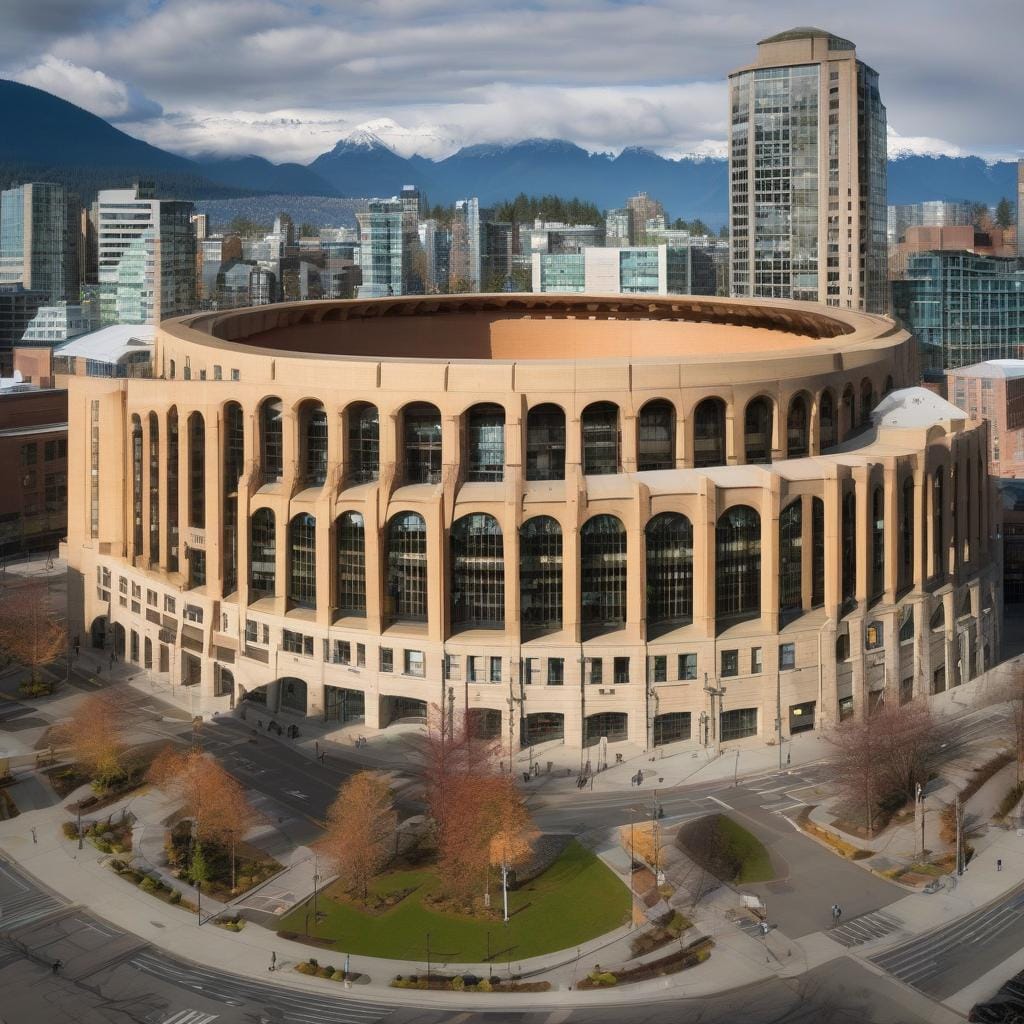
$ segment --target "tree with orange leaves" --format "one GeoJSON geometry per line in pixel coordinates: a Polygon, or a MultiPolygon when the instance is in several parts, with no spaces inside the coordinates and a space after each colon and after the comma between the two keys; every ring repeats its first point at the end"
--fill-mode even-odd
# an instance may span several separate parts
{"type": "Polygon", "coordinates": [[[393,805],[390,787],[383,775],[373,772],[359,772],[346,782],[328,811],[325,835],[318,847],[347,884],[358,891],[363,902],[367,901],[369,883],[387,863],[394,847],[397,818],[393,805]]]}
{"type": "Polygon", "coordinates": [[[103,790],[121,778],[126,772],[125,757],[127,748],[124,742],[125,715],[120,706],[106,694],[94,694],[87,697],[76,706],[70,719],[55,729],[55,742],[68,746],[75,762],[89,774],[96,788],[103,790]]]}
{"type": "Polygon", "coordinates": [[[52,663],[66,650],[67,638],[66,629],[54,613],[46,583],[40,580],[31,580],[5,590],[0,601],[0,647],[14,660],[30,670],[29,687],[38,688],[41,683],[41,669],[52,663]]]}

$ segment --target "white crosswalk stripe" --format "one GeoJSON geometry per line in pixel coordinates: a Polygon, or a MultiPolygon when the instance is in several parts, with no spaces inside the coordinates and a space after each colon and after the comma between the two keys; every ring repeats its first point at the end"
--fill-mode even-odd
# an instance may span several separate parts
{"type": "Polygon", "coordinates": [[[178,1012],[163,1020],[160,1024],[210,1024],[217,1019],[219,1015],[206,1013],[196,1010],[190,1010],[186,1009],[178,1012]]]}

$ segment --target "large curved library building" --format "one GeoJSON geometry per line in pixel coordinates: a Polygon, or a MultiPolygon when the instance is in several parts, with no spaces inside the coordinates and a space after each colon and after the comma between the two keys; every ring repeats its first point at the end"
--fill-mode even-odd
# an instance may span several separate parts
{"type": "Polygon", "coordinates": [[[769,743],[961,685],[994,664],[999,649],[998,516],[986,470],[986,428],[918,384],[915,342],[888,318],[805,303],[760,300],[543,294],[444,296],[283,304],[164,320],[156,333],[152,378],[69,378],[70,515],[65,553],[79,585],[72,631],[226,710],[248,700],[282,723],[305,715],[376,731],[444,709],[515,750],[559,742],[575,749],[626,741],[645,749],[673,744],[769,743]]]}

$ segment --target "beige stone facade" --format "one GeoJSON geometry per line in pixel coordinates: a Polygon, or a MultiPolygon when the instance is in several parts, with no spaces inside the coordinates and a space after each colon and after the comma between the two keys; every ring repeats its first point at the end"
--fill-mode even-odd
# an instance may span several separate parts
{"type": "Polygon", "coordinates": [[[716,738],[765,742],[891,701],[920,698],[973,677],[996,660],[999,634],[994,508],[985,469],[985,430],[945,403],[921,410],[912,339],[886,318],[809,304],[699,298],[477,295],[296,303],[186,317],[160,325],[153,379],[72,379],[69,384],[70,510],[66,556],[81,578],[80,630],[141,664],[228,706],[243,698],[266,701],[270,710],[363,722],[367,730],[425,714],[432,703],[466,709],[511,745],[627,739],[643,747],[670,743],[713,744],[716,738]],[[706,688],[725,687],[721,720],[706,688]]]}

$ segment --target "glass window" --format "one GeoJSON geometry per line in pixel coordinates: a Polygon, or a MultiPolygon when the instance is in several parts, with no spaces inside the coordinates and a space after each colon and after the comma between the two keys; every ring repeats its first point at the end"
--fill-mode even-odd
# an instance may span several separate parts
{"type": "Polygon", "coordinates": [[[587,681],[592,685],[599,685],[603,683],[603,658],[586,658],[587,672],[587,681]]]}
{"type": "Polygon", "coordinates": [[[716,614],[718,619],[752,618],[760,615],[760,587],[761,565],[760,537],[761,527],[759,513],[747,506],[736,506],[729,509],[719,517],[716,532],[716,614]]]}
{"type": "Polygon", "coordinates": [[[420,678],[425,677],[425,662],[423,651],[405,650],[404,655],[404,674],[420,678]]]}
{"type": "Polygon", "coordinates": [[[369,482],[379,478],[379,416],[377,406],[365,403],[355,403],[347,409],[347,426],[346,479],[355,484],[369,482]]]}
{"type": "Polygon", "coordinates": [[[630,659],[627,657],[615,657],[613,663],[613,680],[615,684],[628,684],[630,680],[630,659]]]}
{"type": "Polygon", "coordinates": [[[382,647],[379,650],[379,660],[380,672],[385,673],[392,673],[394,669],[393,660],[393,649],[382,647]]]}
{"type": "Polygon", "coordinates": [[[469,410],[467,431],[469,450],[466,470],[468,481],[499,481],[503,479],[505,446],[504,442],[505,414],[504,408],[495,404],[476,405],[469,410]]]}
{"type": "Polygon", "coordinates": [[[856,593],[856,519],[855,496],[852,490],[847,490],[842,499],[842,596],[844,601],[853,601],[856,593]]]}
{"type": "Polygon", "coordinates": [[[784,617],[800,611],[802,606],[802,499],[798,497],[782,510],[780,515],[779,534],[779,593],[780,611],[784,617]]]}
{"type": "Polygon", "coordinates": [[[808,409],[805,396],[797,395],[791,400],[787,420],[787,457],[791,459],[806,457],[809,453],[808,409]]]}
{"type": "Polygon", "coordinates": [[[159,483],[159,417],[151,412],[148,417],[149,524],[149,546],[148,557],[151,562],[156,563],[160,561],[160,506],[159,483]]]}
{"type": "Polygon", "coordinates": [[[820,607],[824,602],[825,549],[824,512],[824,502],[821,498],[812,497],[812,591],[811,602],[813,607],[820,607]]]}
{"type": "Polygon", "coordinates": [[[738,650],[722,650],[720,653],[720,676],[727,677],[737,676],[739,672],[738,650]]]}
{"type": "Polygon", "coordinates": [[[461,679],[461,665],[459,656],[446,653],[444,656],[444,679],[456,681],[461,679]]]}
{"type": "Polygon", "coordinates": [[[779,645],[779,666],[780,670],[786,670],[795,668],[795,643],[785,643],[779,645]]]}
{"type": "Polygon", "coordinates": [[[647,616],[648,626],[675,625],[691,622],[693,611],[693,529],[688,517],[667,511],[652,518],[645,527],[646,557],[647,616]]]}
{"type": "MultiPolygon", "coordinates": [[[[138,415],[132,415],[132,479],[133,555],[141,558],[143,547],[143,440],[141,420],[138,415]]],[[[32,463],[35,462],[36,444],[29,446],[22,446],[22,463],[25,464],[25,452],[30,447],[32,452],[32,463]]]]}
{"type": "Polygon", "coordinates": [[[772,427],[773,405],[771,401],[762,395],[750,401],[746,407],[744,428],[746,462],[753,464],[764,464],[772,462],[772,427]]]}
{"type": "Polygon", "coordinates": [[[720,734],[722,742],[734,740],[757,735],[757,708],[746,708],[724,711],[720,713],[721,730],[720,734]]]}
{"type": "Polygon", "coordinates": [[[527,417],[527,441],[526,480],[562,480],[565,476],[565,415],[562,409],[552,404],[542,404],[529,410],[527,417]]]}
{"type": "Polygon", "coordinates": [[[562,629],[562,533],[558,522],[551,517],[539,516],[527,520],[520,529],[519,579],[520,583],[520,619],[524,633],[539,633],[562,629]]]}
{"type": "Polygon", "coordinates": [[[872,497],[872,550],[871,599],[876,600],[882,596],[885,586],[885,563],[884,540],[885,526],[883,489],[880,484],[874,489],[872,497]]]}
{"type": "Polygon", "coordinates": [[[678,678],[681,680],[695,680],[697,677],[697,655],[694,653],[686,653],[678,655],[678,678]]]}
{"type": "Polygon", "coordinates": [[[909,606],[903,610],[899,633],[899,639],[901,644],[907,642],[912,642],[915,634],[914,615],[913,608],[909,606]]]}
{"type": "Polygon", "coordinates": [[[496,519],[489,514],[475,513],[461,518],[453,524],[451,532],[451,561],[452,567],[451,598],[452,621],[455,626],[504,629],[504,577],[505,573],[502,532],[496,519]]]}
{"type": "Polygon", "coordinates": [[[823,451],[836,445],[837,430],[836,429],[834,400],[831,392],[827,390],[821,394],[819,406],[819,447],[823,451]]]}
{"type": "Polygon", "coordinates": [[[250,619],[246,620],[245,629],[245,640],[249,643],[256,643],[258,640],[258,623],[250,619]]]}
{"type": "Polygon", "coordinates": [[[618,742],[627,739],[628,717],[626,713],[616,712],[603,712],[586,717],[585,725],[585,746],[591,746],[600,742],[602,738],[610,742],[618,742]]]}
{"type": "Polygon", "coordinates": [[[564,658],[548,658],[547,667],[547,685],[563,685],[564,681],[564,658]]]}
{"type": "Polygon", "coordinates": [[[366,661],[366,648],[364,643],[356,643],[356,665],[359,667],[365,667],[366,661]]]}
{"type": "Polygon", "coordinates": [[[316,608],[316,518],[306,513],[301,513],[293,518],[289,526],[289,600],[301,607],[316,608]]]}
{"type": "Polygon", "coordinates": [[[502,680],[502,658],[499,656],[491,656],[489,659],[489,681],[493,683],[500,683],[502,680]]]}
{"type": "Polygon", "coordinates": [[[656,400],[647,403],[641,410],[638,419],[638,442],[637,465],[639,471],[671,469],[675,467],[675,438],[676,428],[674,407],[669,401],[656,400]]]}
{"type": "Polygon", "coordinates": [[[365,545],[364,519],[361,513],[348,511],[339,516],[336,525],[337,569],[336,586],[336,599],[339,613],[345,615],[366,616],[365,545]]]}
{"type": "Polygon", "coordinates": [[[168,412],[167,425],[167,488],[166,507],[167,529],[167,567],[169,572],[179,572],[179,510],[178,506],[179,486],[179,436],[177,411],[173,408],[168,412]]]}
{"type": "Polygon", "coordinates": [[[238,482],[244,470],[245,457],[244,438],[244,420],[242,408],[237,402],[228,402],[224,410],[223,481],[224,503],[222,522],[222,551],[224,583],[223,592],[225,596],[237,590],[238,559],[238,482]]]}
{"type": "Polygon", "coordinates": [[[698,468],[725,465],[725,403],[719,398],[708,398],[699,403],[694,411],[694,466],[698,468]]]}
{"type": "Polygon", "coordinates": [[[689,712],[672,712],[654,716],[653,724],[653,745],[657,746],[689,740],[691,736],[691,716],[689,712]]]}
{"type": "Polygon", "coordinates": [[[405,479],[407,483],[438,483],[441,478],[442,437],[440,412],[435,406],[425,403],[416,403],[406,407],[403,414],[404,438],[405,479]]]}
{"type": "Polygon", "coordinates": [[[205,430],[203,416],[197,412],[191,414],[188,421],[189,431],[189,446],[188,457],[190,493],[189,500],[189,526],[200,528],[205,527],[205,430]]]}
{"type": "Polygon", "coordinates": [[[263,402],[260,409],[260,449],[262,482],[274,482],[280,479],[283,474],[284,457],[283,442],[283,417],[281,400],[271,397],[263,402]]]}
{"type": "Polygon", "coordinates": [[[252,514],[250,529],[250,588],[254,599],[274,596],[276,589],[276,541],[275,518],[273,511],[267,508],[260,508],[252,514]]]}
{"type": "Polygon", "coordinates": [[[320,486],[325,483],[327,475],[328,451],[328,428],[326,411],[321,403],[306,403],[302,408],[300,419],[303,454],[302,477],[307,485],[320,486]]]}
{"type": "Polygon", "coordinates": [[[625,625],[626,585],[626,535],[621,521],[614,516],[600,515],[589,519],[581,528],[581,582],[582,622],[591,632],[621,628],[625,625]]]}
{"type": "Polygon", "coordinates": [[[661,683],[667,681],[667,655],[655,655],[649,657],[649,681],[653,683],[661,683]]]}
{"type": "Polygon", "coordinates": [[[763,650],[760,646],[751,648],[751,674],[760,674],[763,670],[763,650]]]}
{"type": "Polygon", "coordinates": [[[874,620],[865,627],[865,648],[869,650],[877,649],[883,646],[884,640],[884,627],[882,622],[878,620],[874,620]]]}
{"type": "Polygon", "coordinates": [[[619,409],[615,404],[608,402],[596,402],[584,409],[581,418],[583,457],[583,474],[588,475],[601,475],[614,474],[620,471],[619,409]]]}
{"type": "Polygon", "coordinates": [[[939,467],[933,475],[932,494],[933,542],[932,547],[933,575],[943,575],[945,570],[943,564],[944,530],[944,518],[945,504],[944,499],[945,467],[939,467]]]}
{"type": "Polygon", "coordinates": [[[387,611],[390,619],[402,621],[427,621],[427,567],[426,530],[424,518],[417,513],[407,512],[393,516],[388,526],[387,562],[388,568],[388,590],[387,611]]]}

